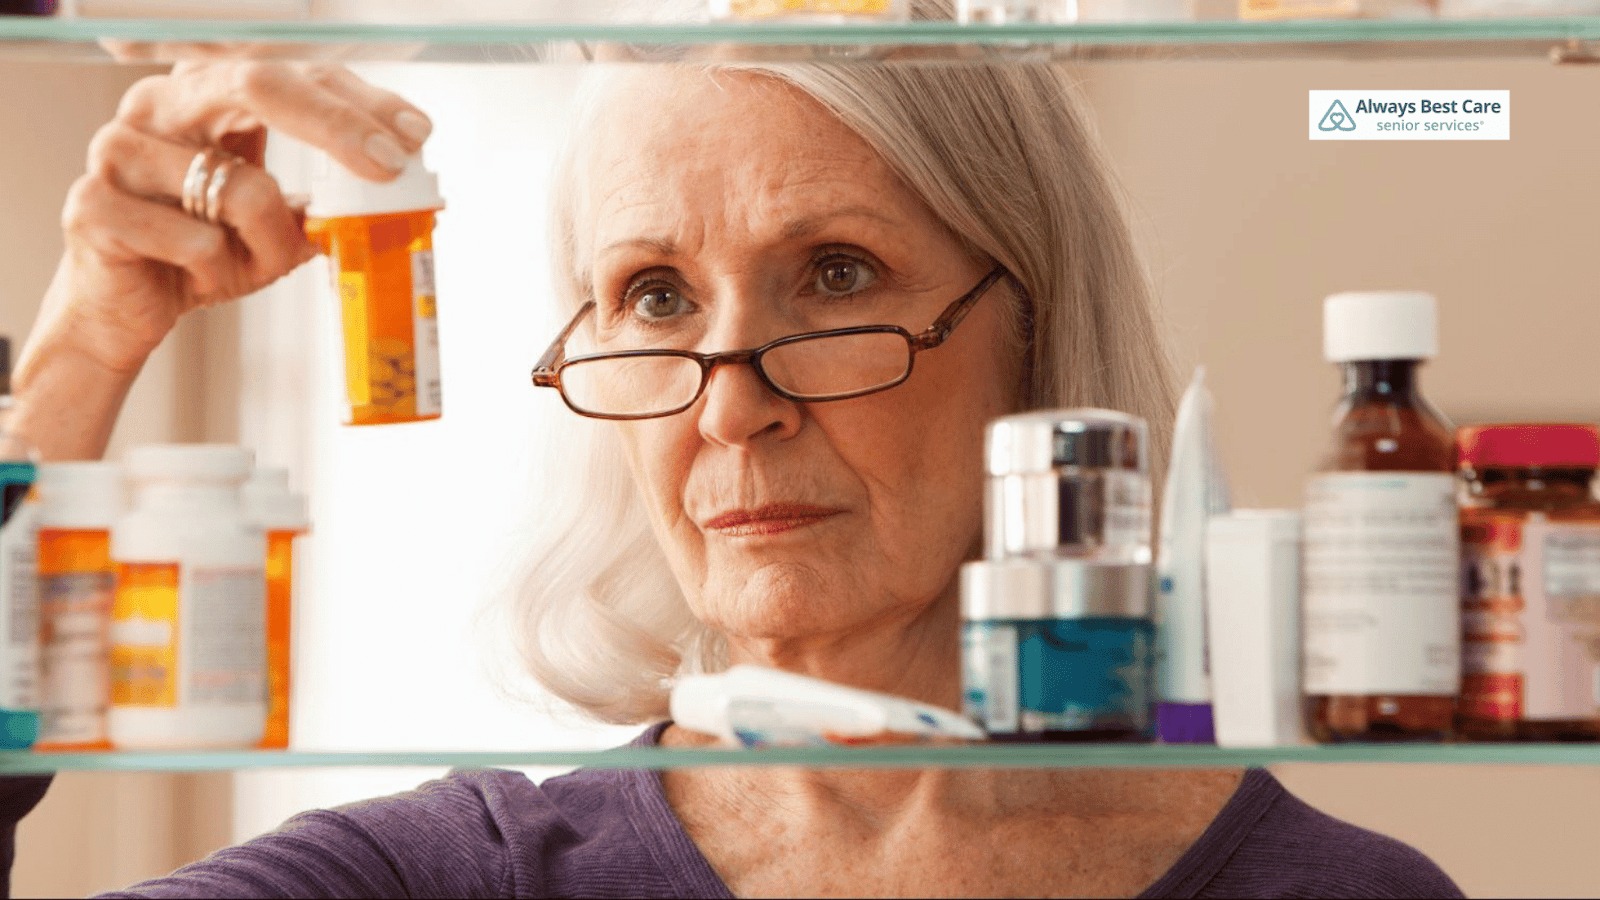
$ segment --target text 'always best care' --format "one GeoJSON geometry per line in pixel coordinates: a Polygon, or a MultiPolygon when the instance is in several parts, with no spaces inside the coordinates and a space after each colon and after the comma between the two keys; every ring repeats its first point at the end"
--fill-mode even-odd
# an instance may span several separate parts
{"type": "Polygon", "coordinates": [[[1405,102],[1370,101],[1363,98],[1356,103],[1355,113],[1383,114],[1400,116],[1422,114],[1465,114],[1469,115],[1496,114],[1503,112],[1503,105],[1499,101],[1457,100],[1432,101],[1427,99],[1405,102]]]}
{"type": "Polygon", "coordinates": [[[1433,88],[1417,90],[1308,90],[1307,135],[1312,140],[1510,140],[1510,91],[1479,88],[1456,90],[1433,88]]]}

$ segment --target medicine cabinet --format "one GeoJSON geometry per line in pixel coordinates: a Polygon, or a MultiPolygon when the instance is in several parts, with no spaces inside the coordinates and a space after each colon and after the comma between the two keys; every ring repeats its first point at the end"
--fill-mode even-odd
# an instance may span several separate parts
{"type": "MultiPolygon", "coordinates": [[[[1413,21],[1385,20],[1148,23],[977,27],[941,22],[856,26],[513,23],[382,25],[309,20],[273,22],[170,21],[0,17],[0,59],[15,61],[117,63],[169,62],[193,54],[197,43],[211,53],[286,59],[494,65],[570,64],[591,61],[654,61],[730,59],[923,62],[1020,60],[1157,65],[1167,61],[1344,60],[1406,61],[1520,59],[1564,67],[1600,62],[1600,18],[1535,18],[1413,21]]],[[[1237,750],[1198,746],[996,745],[953,747],[846,747],[748,752],[626,749],[586,752],[276,752],[0,754],[0,774],[39,771],[225,770],[303,766],[566,766],[667,768],[731,763],[862,767],[959,766],[1012,767],[1069,766],[1255,766],[1286,762],[1511,763],[1537,765],[1600,765],[1600,745],[1346,745],[1237,750]]],[[[1303,142],[1301,119],[1284,126],[1303,142]]],[[[1313,405],[1332,401],[1332,384],[1326,394],[1309,398],[1313,405]]]]}

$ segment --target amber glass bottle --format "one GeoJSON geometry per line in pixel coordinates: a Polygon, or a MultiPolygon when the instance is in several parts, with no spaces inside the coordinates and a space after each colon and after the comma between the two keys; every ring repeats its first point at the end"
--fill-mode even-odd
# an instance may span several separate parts
{"type": "Polygon", "coordinates": [[[1324,306],[1326,358],[1343,366],[1344,393],[1335,410],[1332,446],[1306,492],[1304,566],[1304,685],[1308,730],[1318,741],[1444,740],[1451,735],[1460,680],[1459,553],[1453,428],[1419,392],[1417,378],[1420,364],[1437,350],[1436,305],[1430,294],[1366,291],[1330,296],[1324,306]]]}
{"type": "Polygon", "coordinates": [[[1468,427],[1457,431],[1458,460],[1465,488],[1460,516],[1465,578],[1462,585],[1463,690],[1456,714],[1460,734],[1473,740],[1592,741],[1600,738],[1600,552],[1600,509],[1591,486],[1600,462],[1600,429],[1591,424],[1511,424],[1468,427]]]}

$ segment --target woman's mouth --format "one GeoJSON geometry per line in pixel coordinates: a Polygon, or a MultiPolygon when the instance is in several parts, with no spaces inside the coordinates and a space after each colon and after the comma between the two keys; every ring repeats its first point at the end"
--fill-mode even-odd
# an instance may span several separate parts
{"type": "Polygon", "coordinates": [[[762,536],[773,535],[809,526],[840,513],[839,509],[793,504],[773,504],[753,509],[733,510],[723,513],[706,522],[704,528],[728,536],[762,536]]]}

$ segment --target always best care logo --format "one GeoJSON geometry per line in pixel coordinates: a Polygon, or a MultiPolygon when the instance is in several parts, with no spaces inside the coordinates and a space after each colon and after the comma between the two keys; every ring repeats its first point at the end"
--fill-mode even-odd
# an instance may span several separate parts
{"type": "Polygon", "coordinates": [[[1510,110],[1509,91],[1333,91],[1311,90],[1308,102],[1310,125],[1307,135],[1313,140],[1509,140],[1510,110]]]}

